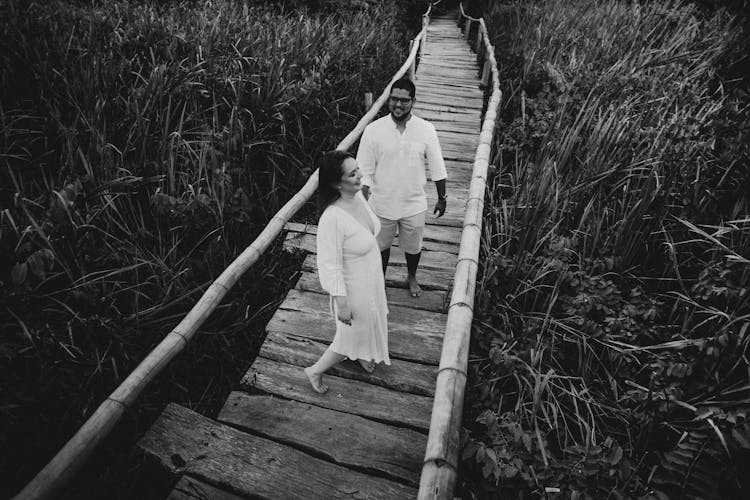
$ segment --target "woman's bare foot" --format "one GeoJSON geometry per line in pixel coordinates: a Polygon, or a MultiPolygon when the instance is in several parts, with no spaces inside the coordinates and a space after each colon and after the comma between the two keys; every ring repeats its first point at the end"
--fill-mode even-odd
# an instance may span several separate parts
{"type": "Polygon", "coordinates": [[[411,296],[415,298],[421,297],[423,292],[417,281],[415,276],[408,276],[407,282],[410,292],[411,296]]]}
{"type": "Polygon", "coordinates": [[[367,373],[371,373],[374,371],[375,367],[374,363],[372,361],[368,361],[361,359],[358,360],[358,361],[362,367],[367,373]]]}
{"type": "Polygon", "coordinates": [[[308,379],[309,380],[314,391],[320,394],[324,394],[328,391],[328,387],[322,381],[322,374],[317,374],[313,372],[309,366],[303,370],[308,379]]]}

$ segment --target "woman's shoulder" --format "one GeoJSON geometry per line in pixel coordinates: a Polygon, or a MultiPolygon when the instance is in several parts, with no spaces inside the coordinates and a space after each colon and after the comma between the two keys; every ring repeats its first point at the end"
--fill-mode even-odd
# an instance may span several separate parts
{"type": "Polygon", "coordinates": [[[340,216],[340,211],[342,210],[333,203],[325,208],[321,215],[319,219],[319,225],[326,223],[331,223],[336,221],[340,216]]]}

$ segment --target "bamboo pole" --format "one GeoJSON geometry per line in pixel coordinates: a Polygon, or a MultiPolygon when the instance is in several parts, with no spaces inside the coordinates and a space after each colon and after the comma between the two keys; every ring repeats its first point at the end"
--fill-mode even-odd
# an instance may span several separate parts
{"type": "Polygon", "coordinates": [[[485,60],[482,73],[481,82],[480,87],[484,88],[488,85],[490,76],[491,74],[491,66],[489,61],[485,60]]]}
{"type": "MultiPolygon", "coordinates": [[[[484,41],[487,64],[492,75],[492,91],[482,125],[479,143],[476,152],[461,238],[445,332],[436,386],[427,445],[418,494],[418,499],[452,499],[455,484],[460,442],[460,434],[467,369],[470,337],[478,263],[485,189],[497,112],[501,97],[496,59],[483,19],[479,19],[478,28],[484,41]]],[[[461,15],[465,15],[461,4],[461,15]]]]}
{"type": "Polygon", "coordinates": [[[422,16],[422,30],[423,36],[420,43],[419,58],[421,63],[423,56],[427,40],[427,33],[429,26],[429,16],[426,14],[422,16]]]}
{"type": "MultiPolygon", "coordinates": [[[[180,353],[231,288],[249,267],[253,265],[281,232],[288,221],[315,193],[318,183],[318,173],[317,168],[302,188],[274,215],[261,233],[222,273],[212,284],[186,316],[146,357],[97,409],[53,458],[13,499],[18,500],[31,500],[52,498],[58,493],[117,424],[144,389],[176,355],[180,353]]],[[[367,126],[376,116],[389,97],[391,85],[413,67],[420,41],[425,35],[425,28],[411,41],[409,56],[390,81],[374,104],[353,129],[338,145],[336,149],[347,150],[352,147],[367,126]]]]}
{"type": "MultiPolygon", "coordinates": [[[[409,80],[414,81],[415,79],[415,70],[416,62],[415,60],[411,60],[410,65],[408,71],[408,76],[409,80]]],[[[418,45],[415,45],[414,39],[410,41],[409,49],[410,53],[413,52],[415,47],[418,49],[418,45]]]]}
{"type": "Polygon", "coordinates": [[[364,102],[364,109],[366,113],[372,106],[373,102],[373,96],[372,92],[365,92],[364,95],[363,104],[364,102]]]}

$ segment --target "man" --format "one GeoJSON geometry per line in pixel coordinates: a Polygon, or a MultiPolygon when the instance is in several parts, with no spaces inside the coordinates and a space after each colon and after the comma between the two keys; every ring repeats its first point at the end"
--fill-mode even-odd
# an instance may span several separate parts
{"type": "Polygon", "coordinates": [[[415,86],[409,79],[400,79],[392,85],[389,101],[390,114],[371,123],[363,133],[357,155],[357,161],[363,175],[363,193],[381,222],[381,230],[377,237],[381,255],[384,274],[388,264],[391,245],[398,229],[399,245],[405,253],[408,275],[407,283],[412,297],[418,297],[423,294],[416,277],[416,273],[421,253],[427,203],[424,187],[426,183],[425,160],[437,190],[438,200],[432,213],[442,217],[446,209],[446,193],[445,182],[447,174],[435,127],[430,123],[414,115],[411,110],[415,100],[415,86]]]}

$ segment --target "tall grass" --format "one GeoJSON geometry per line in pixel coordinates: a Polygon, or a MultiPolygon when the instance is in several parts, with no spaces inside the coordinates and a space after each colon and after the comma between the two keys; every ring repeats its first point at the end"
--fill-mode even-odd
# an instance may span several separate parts
{"type": "Polygon", "coordinates": [[[749,431],[747,338],[750,242],[746,216],[750,213],[747,126],[747,83],[726,80],[727,67],[741,56],[742,39],[734,21],[724,12],[704,13],[687,4],[540,0],[532,3],[486,4],[485,11],[506,83],[503,119],[495,146],[499,174],[493,182],[483,249],[485,262],[475,318],[472,401],[465,422],[474,422],[465,449],[465,476],[476,496],[483,490],[537,496],[587,498],[659,496],[717,498],[742,497],[744,477],[735,473],[747,462],[749,431]]]}
{"type": "MultiPolygon", "coordinates": [[[[41,467],[101,401],[183,315],[215,277],[257,235],[272,214],[305,181],[319,152],[334,147],[359,118],[363,91],[379,91],[401,64],[407,49],[396,2],[341,4],[337,12],[236,1],[107,2],[9,1],[0,28],[0,320],[0,426],[1,470],[10,472],[0,491],[13,493],[41,467]]],[[[202,338],[139,410],[134,432],[139,432],[155,414],[162,399],[178,400],[208,413],[217,409],[225,392],[252,360],[262,339],[263,327],[294,276],[294,262],[276,250],[253,268],[214,315],[202,338]]]]}

